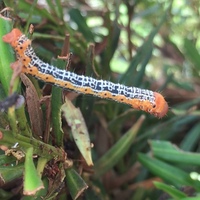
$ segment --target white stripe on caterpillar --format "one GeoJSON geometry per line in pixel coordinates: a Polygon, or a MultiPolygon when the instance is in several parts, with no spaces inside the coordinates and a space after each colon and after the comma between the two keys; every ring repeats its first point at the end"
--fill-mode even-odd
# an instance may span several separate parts
{"type": "Polygon", "coordinates": [[[22,65],[22,72],[33,76],[45,82],[54,84],[65,89],[69,89],[80,93],[89,94],[103,98],[115,100],[115,101],[128,104],[132,106],[133,108],[143,110],[155,116],[160,118],[166,115],[168,109],[168,105],[164,98],[160,93],[154,92],[150,90],[142,89],[135,87],[130,87],[117,83],[113,83],[109,81],[103,80],[99,80],[89,77],[82,75],[78,75],[72,72],[67,71],[59,69],[49,64],[44,62],[38,58],[31,46],[31,41],[18,29],[14,29],[3,37],[3,41],[9,43],[14,49],[16,53],[17,59],[16,63],[11,66],[19,65],[19,60],[22,65]]]}

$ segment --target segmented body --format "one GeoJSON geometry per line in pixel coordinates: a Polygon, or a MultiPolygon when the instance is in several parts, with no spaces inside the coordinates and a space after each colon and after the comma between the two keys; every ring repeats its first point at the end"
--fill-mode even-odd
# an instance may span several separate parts
{"type": "Polygon", "coordinates": [[[131,105],[133,108],[143,110],[158,117],[163,117],[167,113],[168,109],[168,105],[162,95],[156,92],[150,90],[137,88],[138,87],[129,87],[121,84],[117,84],[109,81],[103,80],[98,80],[91,77],[86,76],[82,75],[78,75],[72,72],[64,70],[59,69],[47,63],[45,63],[39,58],[37,56],[31,46],[31,41],[17,29],[13,29],[12,31],[3,37],[4,41],[11,44],[15,50],[17,57],[18,61],[18,65],[20,62],[22,66],[22,72],[29,74],[45,82],[54,84],[60,87],[67,89],[73,90],[80,93],[89,94],[103,98],[111,99],[113,100],[131,105]]]}

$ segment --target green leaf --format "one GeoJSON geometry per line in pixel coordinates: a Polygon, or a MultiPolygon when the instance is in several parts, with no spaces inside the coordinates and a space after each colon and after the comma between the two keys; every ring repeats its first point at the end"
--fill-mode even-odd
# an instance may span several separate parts
{"type": "Polygon", "coordinates": [[[14,194],[10,192],[5,191],[7,190],[0,189],[0,199],[5,200],[7,200],[12,199],[10,198],[14,196],[14,194]]]}
{"type": "Polygon", "coordinates": [[[140,162],[154,174],[167,181],[177,186],[180,185],[186,185],[191,186],[198,190],[199,190],[200,186],[200,182],[191,178],[189,174],[178,168],[161,161],[155,158],[152,158],[143,154],[139,153],[138,157],[140,162]]]}
{"type": "Polygon", "coordinates": [[[150,143],[153,153],[154,156],[163,160],[164,160],[176,163],[182,163],[190,165],[200,165],[200,155],[199,153],[195,153],[185,152],[180,149],[174,145],[167,141],[150,141],[150,143]]]}
{"type": "Polygon", "coordinates": [[[80,176],[73,168],[70,168],[65,171],[66,173],[66,183],[68,187],[70,193],[73,199],[76,200],[84,191],[84,190],[88,188],[87,184],[85,182],[80,176]]]}
{"type": "MultiPolygon", "coordinates": [[[[52,88],[51,106],[51,112],[53,128],[54,138],[55,136],[55,142],[57,146],[62,147],[63,145],[63,134],[64,134],[62,129],[61,114],[62,97],[62,93],[63,89],[55,87],[52,88]]],[[[64,68],[64,64],[62,60],[53,60],[52,64],[53,64],[59,68],[64,68]]]]}
{"type": "Polygon", "coordinates": [[[145,69],[148,62],[151,57],[152,54],[153,40],[156,35],[163,24],[166,20],[168,9],[167,9],[163,15],[161,19],[159,24],[152,30],[147,39],[138,50],[136,55],[132,60],[128,69],[126,73],[125,72],[120,80],[120,82],[122,82],[130,85],[139,86],[142,81],[142,79],[144,76],[145,69]],[[136,69],[139,64],[141,64],[141,68],[140,72],[135,75],[135,79],[133,81],[133,74],[135,74],[137,70],[136,69]]]}
{"type": "MultiPolygon", "coordinates": [[[[8,96],[10,85],[10,81],[12,76],[12,72],[13,72],[10,66],[11,63],[15,61],[15,58],[12,47],[4,42],[3,43],[2,37],[11,31],[12,27],[13,24],[11,20],[7,18],[2,18],[4,17],[0,16],[0,22],[1,26],[0,31],[0,50],[1,54],[0,59],[0,82],[1,82],[4,89],[4,91],[8,96]]],[[[14,85],[13,91],[17,91],[16,90],[18,79],[17,80],[15,87],[14,85]]]]}
{"type": "Polygon", "coordinates": [[[196,196],[198,197],[189,197],[183,198],[180,200],[199,200],[200,198],[200,196],[196,196]]]}
{"type": "Polygon", "coordinates": [[[43,181],[43,183],[45,187],[46,188],[37,192],[37,197],[36,195],[32,196],[22,196],[21,200],[39,200],[44,199],[48,200],[46,199],[50,200],[52,198],[46,198],[46,195],[49,194],[48,188],[49,184],[49,182],[47,178],[45,177],[43,181]]]}
{"type": "MultiPolygon", "coordinates": [[[[21,165],[13,166],[0,167],[0,183],[5,183],[7,183],[16,179],[17,178],[21,177],[23,175],[24,167],[24,166],[20,164],[21,165]]],[[[0,188],[2,185],[0,184],[0,188]]]]}
{"type": "Polygon", "coordinates": [[[61,118],[61,109],[60,111],[61,106],[62,90],[63,89],[57,88],[52,88],[51,106],[51,113],[52,119],[53,129],[56,145],[60,147],[63,146],[63,131],[61,125],[62,127],[61,118]]]}
{"type": "Polygon", "coordinates": [[[187,56],[197,69],[199,72],[200,68],[200,55],[197,49],[193,43],[193,41],[186,38],[184,41],[185,55],[187,56]]]}
{"type": "Polygon", "coordinates": [[[18,1],[17,6],[16,5],[12,6],[13,8],[17,9],[19,15],[21,15],[25,14],[26,16],[27,17],[23,16],[25,18],[29,18],[29,19],[31,23],[35,21],[33,21],[33,16],[36,16],[38,19],[38,23],[43,17],[43,19],[47,19],[54,23],[55,24],[57,24],[56,18],[47,11],[47,9],[37,6],[33,5],[36,3],[33,4],[33,1],[32,3],[24,1],[18,1]]]}
{"type": "Polygon", "coordinates": [[[86,18],[82,16],[79,9],[78,9],[73,8],[69,10],[69,14],[71,18],[71,20],[72,20],[77,24],[78,28],[78,29],[84,36],[88,41],[92,42],[94,39],[94,37],[90,27],[89,28],[86,22],[86,18]]]}
{"type": "Polygon", "coordinates": [[[98,177],[99,177],[110,169],[126,154],[133,142],[143,122],[145,118],[145,117],[143,114],[138,120],[124,135],[111,149],[98,160],[95,164],[95,176],[98,177]]]}
{"type": "Polygon", "coordinates": [[[12,131],[5,130],[0,128],[0,145],[3,145],[9,148],[16,144],[17,143],[19,147],[19,151],[20,150],[24,152],[31,147],[34,147],[34,154],[41,155],[39,156],[43,157],[49,161],[50,160],[56,157],[59,160],[63,160],[64,153],[63,149],[54,147],[54,146],[44,143],[41,141],[37,140],[34,138],[30,138],[17,134],[16,137],[13,136],[12,131]],[[49,153],[50,152],[52,153],[49,153]]]}
{"type": "Polygon", "coordinates": [[[180,145],[180,148],[186,151],[190,151],[194,149],[198,143],[199,142],[200,134],[200,123],[198,123],[194,125],[190,131],[188,131],[187,135],[184,137],[180,145]]]}
{"type": "Polygon", "coordinates": [[[13,157],[12,156],[0,155],[0,166],[1,166],[5,165],[10,164],[16,161],[17,160],[13,157]]]}
{"type": "Polygon", "coordinates": [[[182,198],[187,196],[182,192],[173,187],[160,182],[154,182],[155,186],[159,189],[163,190],[165,192],[175,199],[180,200],[178,199],[182,198]]]}
{"type": "Polygon", "coordinates": [[[38,190],[44,189],[43,183],[35,167],[33,160],[33,148],[31,147],[32,148],[28,148],[26,152],[25,163],[24,181],[24,192],[23,190],[24,195],[35,195],[38,190]]]}

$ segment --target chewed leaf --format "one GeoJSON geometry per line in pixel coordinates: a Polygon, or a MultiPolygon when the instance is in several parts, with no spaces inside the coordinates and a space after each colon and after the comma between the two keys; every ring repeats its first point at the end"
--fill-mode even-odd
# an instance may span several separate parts
{"type": "Polygon", "coordinates": [[[35,195],[37,191],[38,191],[44,188],[43,183],[41,180],[40,176],[39,176],[37,171],[34,165],[33,158],[33,149],[32,147],[27,150],[25,160],[25,164],[24,181],[24,189],[23,194],[26,195],[35,195]]]}
{"type": "Polygon", "coordinates": [[[88,165],[91,166],[93,165],[91,154],[91,145],[89,135],[85,122],[81,113],[79,109],[75,108],[73,104],[68,100],[66,98],[66,101],[61,108],[61,109],[66,120],[72,131],[72,135],[76,144],[85,160],[88,165]]]}
{"type": "Polygon", "coordinates": [[[88,186],[78,173],[72,168],[70,168],[66,170],[66,180],[65,178],[68,187],[69,189],[69,191],[73,199],[76,200],[88,187],[88,186]]]}

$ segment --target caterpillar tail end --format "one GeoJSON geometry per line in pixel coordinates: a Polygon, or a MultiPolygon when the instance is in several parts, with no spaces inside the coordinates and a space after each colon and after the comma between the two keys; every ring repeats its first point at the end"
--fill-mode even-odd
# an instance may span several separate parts
{"type": "Polygon", "coordinates": [[[169,108],[168,105],[168,104],[162,95],[156,92],[154,92],[155,100],[155,102],[156,106],[154,112],[153,110],[153,115],[154,115],[159,118],[160,118],[164,117],[167,113],[169,108]]]}
{"type": "Polygon", "coordinates": [[[23,35],[21,31],[19,29],[15,28],[11,31],[11,32],[3,36],[2,38],[4,42],[11,44],[12,47],[15,47],[16,46],[16,42],[21,35],[23,35]]]}

